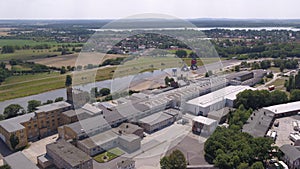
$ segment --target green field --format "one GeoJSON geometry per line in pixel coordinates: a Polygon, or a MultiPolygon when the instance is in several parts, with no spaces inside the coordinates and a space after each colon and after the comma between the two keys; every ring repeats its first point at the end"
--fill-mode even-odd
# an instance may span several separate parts
{"type": "Polygon", "coordinates": [[[121,149],[117,148],[113,148],[113,149],[107,151],[94,157],[94,160],[98,162],[99,163],[104,163],[112,160],[124,154],[124,153],[121,149]]]}
{"type": "Polygon", "coordinates": [[[0,47],[7,45],[10,46],[22,46],[27,45],[32,46],[42,44],[54,45],[58,44],[55,42],[51,42],[39,41],[29,40],[15,39],[0,39],[0,47]]]}
{"type": "Polygon", "coordinates": [[[42,50],[17,50],[13,53],[4,54],[0,54],[0,61],[8,61],[12,59],[29,60],[31,59],[44,58],[50,55],[59,55],[62,53],[60,52],[56,52],[50,51],[46,49],[42,50]]]}

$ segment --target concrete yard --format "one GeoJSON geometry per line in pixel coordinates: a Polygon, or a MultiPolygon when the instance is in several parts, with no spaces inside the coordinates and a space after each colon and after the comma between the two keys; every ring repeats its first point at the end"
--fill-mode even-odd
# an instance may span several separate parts
{"type": "Polygon", "coordinates": [[[37,156],[39,156],[46,153],[46,145],[52,143],[56,141],[58,137],[58,134],[56,134],[42,139],[36,142],[31,142],[29,148],[23,150],[24,155],[34,163],[37,164],[37,156]]]}
{"type": "Polygon", "coordinates": [[[279,125],[280,126],[276,127],[273,125],[271,129],[272,131],[276,131],[277,133],[277,138],[275,142],[276,145],[280,147],[285,144],[289,144],[293,143],[289,138],[289,136],[291,132],[295,132],[294,128],[293,130],[292,122],[295,121],[295,117],[294,119],[292,115],[291,117],[285,117],[276,119],[279,121],[279,125]]]}

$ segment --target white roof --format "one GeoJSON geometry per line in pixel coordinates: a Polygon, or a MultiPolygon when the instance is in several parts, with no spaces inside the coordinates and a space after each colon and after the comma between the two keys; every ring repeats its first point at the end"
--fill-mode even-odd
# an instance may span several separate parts
{"type": "Polygon", "coordinates": [[[282,113],[296,111],[300,111],[300,101],[296,101],[298,102],[293,102],[289,103],[276,105],[274,106],[264,107],[264,109],[268,110],[274,113],[275,114],[280,114],[282,113]]]}
{"type": "Polygon", "coordinates": [[[203,116],[198,116],[194,118],[193,121],[198,122],[205,125],[209,125],[215,123],[217,123],[217,121],[213,119],[208,118],[203,116]]]}
{"type": "Polygon", "coordinates": [[[221,101],[227,99],[234,100],[236,99],[236,95],[241,92],[248,89],[255,90],[257,89],[247,86],[243,86],[239,85],[241,86],[228,86],[224,88],[218,90],[202,96],[198,97],[187,102],[189,104],[205,107],[209,106],[213,104],[221,101]]]}

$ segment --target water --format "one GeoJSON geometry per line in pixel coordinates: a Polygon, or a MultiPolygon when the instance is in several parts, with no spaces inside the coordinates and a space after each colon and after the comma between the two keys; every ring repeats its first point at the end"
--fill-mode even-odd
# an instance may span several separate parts
{"type": "MultiPolygon", "coordinates": [[[[109,88],[113,87],[113,91],[120,90],[120,89],[128,87],[128,84],[133,83],[138,83],[142,81],[146,78],[152,78],[150,77],[160,78],[167,75],[170,76],[172,75],[172,68],[161,70],[156,70],[152,72],[146,72],[140,73],[136,75],[131,75],[120,78],[115,79],[114,81],[112,80],[106,80],[93,83],[87,84],[83,86],[79,86],[78,88],[89,92],[92,87],[98,87],[98,89],[103,88],[109,88]]],[[[27,102],[30,100],[38,100],[42,102],[42,103],[47,101],[48,100],[53,100],[57,98],[58,97],[62,97],[66,100],[66,89],[57,89],[51,91],[25,97],[8,100],[0,102],[0,114],[2,114],[4,110],[5,107],[11,104],[18,104],[25,108],[26,110],[27,106],[27,102]]],[[[235,60],[225,60],[221,62],[221,66],[224,67],[231,66],[236,64],[240,64],[241,61],[235,60]]],[[[208,68],[209,70],[212,65],[212,68],[215,64],[208,64],[204,66],[200,66],[196,73],[205,73],[208,68]]],[[[220,65],[219,61],[216,64],[220,65]]]]}
{"type": "MultiPolygon", "coordinates": [[[[140,81],[143,81],[144,78],[147,78],[155,76],[161,76],[165,74],[169,74],[171,73],[171,69],[167,69],[163,70],[156,70],[152,72],[146,72],[135,75],[131,75],[120,78],[114,79],[114,81],[112,80],[106,80],[88,84],[81,86],[77,86],[73,88],[79,88],[85,91],[89,92],[92,87],[105,88],[111,88],[112,84],[113,85],[115,90],[119,90],[126,87],[127,86],[117,85],[115,84],[128,84],[128,82],[137,83],[140,81]]],[[[11,104],[18,104],[22,106],[22,107],[26,109],[27,107],[27,102],[30,100],[38,100],[42,102],[42,103],[47,101],[48,100],[54,100],[58,97],[62,97],[66,100],[66,90],[65,88],[63,89],[59,89],[46,92],[35,95],[28,96],[20,98],[13,99],[0,102],[0,114],[2,114],[6,106],[10,105],[11,104]]]]}
{"type": "Polygon", "coordinates": [[[196,27],[190,28],[186,28],[180,27],[182,28],[151,28],[147,29],[143,28],[127,29],[91,29],[89,30],[98,31],[113,31],[118,32],[125,31],[142,30],[182,30],[189,29],[201,31],[208,30],[217,29],[234,30],[258,30],[256,31],[265,30],[269,31],[274,30],[278,30],[295,31],[300,31],[300,28],[288,27],[201,27],[203,28],[196,27]]]}

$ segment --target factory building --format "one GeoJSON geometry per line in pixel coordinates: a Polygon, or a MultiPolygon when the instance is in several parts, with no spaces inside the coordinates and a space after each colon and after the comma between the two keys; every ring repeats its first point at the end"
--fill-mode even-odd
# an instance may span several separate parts
{"type": "Polygon", "coordinates": [[[218,90],[202,96],[196,98],[188,101],[183,109],[187,112],[199,116],[197,115],[207,116],[209,112],[219,110],[225,107],[233,107],[234,101],[236,99],[236,95],[241,92],[248,89],[252,90],[256,89],[248,86],[228,86],[226,87],[218,90]]]}

